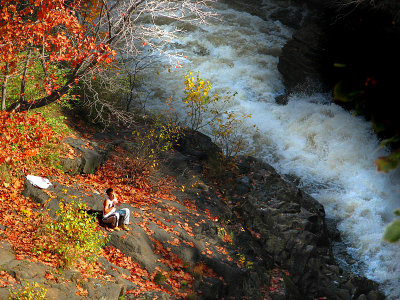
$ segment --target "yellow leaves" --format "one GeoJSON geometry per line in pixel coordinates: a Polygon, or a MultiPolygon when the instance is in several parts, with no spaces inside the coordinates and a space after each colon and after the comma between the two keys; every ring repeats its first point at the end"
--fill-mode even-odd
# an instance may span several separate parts
{"type": "Polygon", "coordinates": [[[28,219],[32,214],[33,212],[28,208],[29,209],[24,210],[26,209],[22,209],[21,212],[21,213],[27,217],[28,219]]]}

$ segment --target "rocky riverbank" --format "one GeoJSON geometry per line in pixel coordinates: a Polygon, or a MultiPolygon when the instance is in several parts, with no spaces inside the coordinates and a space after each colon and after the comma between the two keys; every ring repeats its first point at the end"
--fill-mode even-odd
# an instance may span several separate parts
{"type": "MultiPolygon", "coordinates": [[[[196,132],[186,132],[174,152],[164,153],[157,177],[175,177],[177,187],[186,187],[185,191],[175,189],[176,199],[148,198],[148,207],[136,206],[134,199],[125,199],[124,206],[132,211],[132,232],[108,232],[109,240],[108,244],[139,264],[141,269],[149,273],[159,270],[171,271],[174,267],[165,264],[166,256],[173,257],[189,269],[199,265],[207,271],[197,276],[192,286],[199,299],[378,299],[385,299],[374,282],[343,271],[336,263],[332,253],[330,235],[326,225],[324,208],[314,199],[283,179],[272,167],[252,157],[240,158],[232,164],[233,168],[226,168],[217,161],[218,149],[208,137],[196,132]]],[[[8,243],[3,241],[1,258],[2,270],[11,276],[17,285],[27,281],[40,282],[48,288],[50,299],[80,299],[78,286],[86,290],[88,299],[115,299],[124,294],[125,299],[136,298],[127,292],[140,288],[129,279],[139,271],[112,264],[102,257],[99,262],[110,280],[84,278],[74,270],[60,272],[43,264],[26,259],[16,260],[8,243]]],[[[81,154],[78,158],[64,161],[65,171],[71,174],[91,173],[103,162],[117,153],[116,149],[134,150],[135,144],[130,138],[131,132],[119,131],[118,139],[114,133],[94,135],[91,140],[71,139],[65,140],[81,154]]],[[[79,183],[55,182],[56,178],[50,178],[54,185],[47,191],[37,189],[26,181],[24,195],[39,203],[53,215],[61,198],[68,202],[75,198],[87,203],[93,214],[101,211],[104,191],[79,183]]],[[[142,296],[162,299],[181,298],[166,292],[147,291],[142,296]]],[[[0,289],[0,298],[7,298],[8,288],[4,287],[0,289]]],[[[169,284],[159,283],[167,289],[169,284]]]]}

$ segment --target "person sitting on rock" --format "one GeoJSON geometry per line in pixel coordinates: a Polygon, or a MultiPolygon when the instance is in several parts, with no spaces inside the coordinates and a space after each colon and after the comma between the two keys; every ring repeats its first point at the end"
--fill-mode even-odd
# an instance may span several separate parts
{"type": "Polygon", "coordinates": [[[109,187],[106,191],[107,196],[108,196],[105,200],[103,204],[103,217],[102,221],[107,224],[111,224],[113,230],[120,230],[119,224],[122,222],[121,228],[125,230],[130,230],[127,225],[129,224],[130,212],[128,208],[123,208],[116,211],[116,207],[119,203],[113,189],[109,187]]]}

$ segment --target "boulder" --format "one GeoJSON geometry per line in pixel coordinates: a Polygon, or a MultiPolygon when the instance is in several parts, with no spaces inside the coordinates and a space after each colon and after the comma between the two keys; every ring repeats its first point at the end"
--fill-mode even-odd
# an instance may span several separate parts
{"type": "Polygon", "coordinates": [[[152,243],[142,229],[138,226],[134,224],[130,226],[134,228],[131,234],[127,234],[124,232],[113,232],[110,236],[108,243],[109,246],[112,246],[118,249],[123,253],[131,257],[145,268],[151,272],[154,271],[157,265],[157,261],[160,257],[153,253],[152,243]],[[126,239],[121,237],[126,235],[126,239]]]}
{"type": "Polygon", "coordinates": [[[45,203],[49,200],[50,196],[47,194],[41,189],[37,187],[36,187],[26,179],[24,183],[24,188],[22,194],[22,195],[26,197],[30,197],[33,201],[40,204],[44,204],[45,203]]]}
{"type": "Polygon", "coordinates": [[[216,144],[212,142],[211,138],[205,135],[200,132],[191,130],[185,130],[183,134],[175,146],[175,149],[182,153],[184,155],[195,158],[202,161],[218,156],[221,152],[221,150],[216,144]]]}
{"type": "Polygon", "coordinates": [[[72,175],[81,174],[79,173],[89,174],[93,173],[104,161],[111,147],[100,148],[95,142],[91,142],[87,143],[81,139],[75,139],[70,137],[63,140],[68,144],[75,149],[81,155],[72,159],[67,158],[61,159],[61,164],[63,168],[63,171],[72,175]]]}
{"type": "MultiPolygon", "coordinates": [[[[301,28],[293,34],[293,37],[283,46],[282,53],[279,59],[278,68],[283,77],[284,83],[288,93],[299,91],[307,92],[310,87],[312,88],[319,86],[321,70],[323,64],[324,52],[325,51],[323,47],[324,29],[321,25],[314,24],[310,24],[301,28]]],[[[280,99],[279,101],[285,101],[280,99]]]]}

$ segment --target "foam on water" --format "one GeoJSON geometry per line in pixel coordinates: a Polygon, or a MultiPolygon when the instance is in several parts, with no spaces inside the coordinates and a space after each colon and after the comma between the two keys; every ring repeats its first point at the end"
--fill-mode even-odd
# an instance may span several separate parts
{"type": "Polygon", "coordinates": [[[168,52],[178,51],[189,58],[181,60],[182,68],[167,70],[172,67],[168,60],[157,66],[158,75],[154,72],[147,72],[143,82],[151,82],[147,89],[153,91],[151,102],[146,105],[153,110],[165,110],[164,102],[169,96],[178,99],[183,97],[183,77],[190,71],[198,71],[213,84],[213,91],[223,94],[229,91],[238,93],[232,102],[230,109],[252,115],[243,131],[248,143],[256,155],[271,164],[282,174],[291,174],[300,178],[302,187],[324,205],[328,216],[336,219],[349,253],[362,264],[355,270],[381,283],[392,299],[400,299],[400,252],[397,245],[392,245],[382,242],[382,235],[385,227],[393,218],[392,210],[400,206],[400,180],[399,171],[387,174],[377,173],[374,163],[377,157],[386,154],[386,150],[381,149],[370,124],[360,117],[355,116],[331,102],[328,95],[318,94],[307,96],[299,94],[291,96],[287,105],[282,106],[275,103],[275,97],[284,90],[277,65],[281,48],[293,31],[277,21],[268,20],[268,13],[277,7],[265,0],[265,19],[235,10],[219,2],[216,8],[223,19],[206,25],[196,26],[168,22],[163,29],[172,30],[173,26],[189,28],[189,33],[179,35],[172,43],[173,47],[164,49],[168,52]],[[252,124],[256,124],[259,130],[257,134],[250,130],[252,124]]]}

